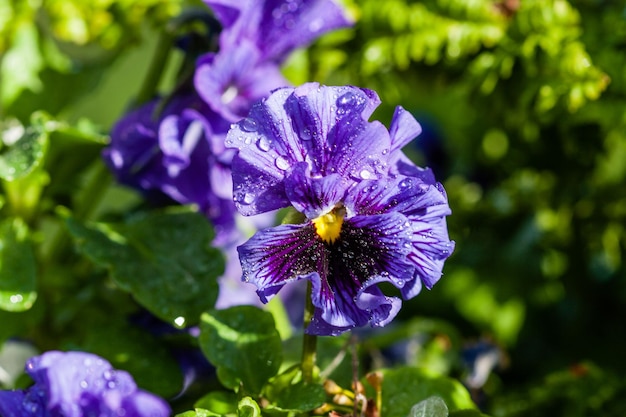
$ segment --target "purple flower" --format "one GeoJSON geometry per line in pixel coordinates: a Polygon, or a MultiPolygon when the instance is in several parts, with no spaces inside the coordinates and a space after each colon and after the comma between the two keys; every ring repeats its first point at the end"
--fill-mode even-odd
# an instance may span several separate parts
{"type": "Polygon", "coordinates": [[[226,144],[240,150],[233,160],[234,199],[238,210],[245,215],[253,215],[280,208],[292,206],[302,215],[303,223],[287,224],[262,230],[238,248],[243,272],[243,280],[256,284],[259,297],[265,303],[288,282],[305,279],[312,283],[312,299],[316,312],[306,332],[321,335],[333,335],[364,325],[383,326],[390,322],[400,309],[400,298],[385,295],[377,285],[388,281],[399,289],[404,300],[419,294],[423,285],[430,289],[441,276],[443,264],[454,248],[454,242],[449,241],[445,218],[450,212],[445,192],[429,170],[416,167],[399,150],[421,131],[420,126],[409,113],[398,106],[389,131],[380,123],[367,120],[380,102],[375,92],[354,87],[328,87],[310,83],[297,88],[278,89],[265,101],[255,104],[247,117],[232,127],[227,136],[226,144]]]}
{"type": "Polygon", "coordinates": [[[254,102],[268,95],[273,89],[284,86],[289,85],[288,81],[282,76],[279,66],[273,62],[261,60],[260,52],[254,45],[247,41],[241,41],[236,47],[222,50],[218,53],[207,53],[198,60],[195,76],[195,85],[199,94],[213,110],[230,122],[235,122],[245,116],[254,102]]]}
{"type": "Polygon", "coordinates": [[[195,94],[177,95],[159,111],[163,104],[157,99],[131,112],[114,126],[109,146],[103,151],[103,158],[119,182],[144,191],[149,195],[163,194],[181,204],[195,204],[212,222],[216,230],[217,244],[231,240],[235,229],[235,222],[232,198],[232,184],[230,166],[234,151],[225,148],[224,139],[229,123],[215,113],[195,94]]]}
{"type": "Polygon", "coordinates": [[[281,74],[279,66],[294,49],[308,44],[321,35],[331,30],[347,26],[351,23],[345,16],[342,9],[332,0],[314,0],[310,1],[296,0],[206,0],[207,4],[212,8],[223,26],[220,36],[220,51],[216,53],[208,53],[198,60],[194,81],[197,91],[212,109],[231,122],[236,122],[246,115],[253,103],[259,99],[265,97],[274,89],[289,85],[281,74]]]}
{"type": "Polygon", "coordinates": [[[0,415],[4,417],[81,417],[86,416],[109,417],[123,416],[128,417],[168,417],[171,411],[169,405],[162,399],[152,394],[139,389],[128,372],[113,369],[107,361],[91,353],[50,351],[30,359],[26,365],[26,371],[34,381],[34,385],[23,391],[0,391],[0,415]]]}
{"type": "Polygon", "coordinates": [[[236,48],[243,39],[250,42],[258,49],[260,61],[271,61],[281,64],[294,49],[308,45],[326,32],[351,25],[350,20],[346,17],[342,8],[332,0],[205,0],[206,4],[213,10],[223,27],[220,37],[220,49],[229,50],[236,48]]]}

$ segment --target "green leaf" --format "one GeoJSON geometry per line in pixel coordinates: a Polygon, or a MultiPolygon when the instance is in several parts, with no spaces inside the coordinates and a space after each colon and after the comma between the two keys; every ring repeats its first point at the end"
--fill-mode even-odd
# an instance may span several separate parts
{"type": "Polygon", "coordinates": [[[0,104],[6,108],[18,97],[23,90],[28,89],[32,91],[38,91],[42,89],[43,85],[38,75],[44,65],[44,63],[39,46],[37,29],[35,21],[23,19],[16,28],[13,37],[12,45],[0,62],[0,80],[2,80],[0,87],[0,104]]]}
{"type": "Polygon", "coordinates": [[[220,381],[225,387],[235,389],[241,384],[246,393],[259,394],[267,381],[278,372],[283,357],[280,337],[277,331],[271,314],[252,306],[237,306],[225,310],[211,311],[203,314],[200,325],[201,333],[199,338],[201,348],[206,356],[217,368],[217,373],[220,381]]]}
{"type": "Polygon", "coordinates": [[[314,384],[305,384],[303,381],[294,385],[289,385],[283,390],[279,391],[277,398],[275,398],[275,407],[284,411],[305,412],[315,409],[323,405],[326,399],[326,394],[322,385],[314,384]]]}
{"type": "MultiPolygon", "coordinates": [[[[383,370],[382,397],[383,401],[381,415],[388,417],[406,417],[415,404],[435,395],[442,399],[451,411],[461,409],[472,409],[476,407],[466,389],[459,381],[443,376],[433,376],[417,368],[409,367],[402,367],[391,369],[383,370]]],[[[366,384],[369,398],[375,396],[373,389],[366,384]]]]}
{"type": "Polygon", "coordinates": [[[194,408],[198,409],[206,409],[221,415],[237,413],[237,396],[234,392],[228,391],[212,391],[194,403],[194,408]]]}
{"type": "Polygon", "coordinates": [[[122,317],[111,315],[111,322],[106,324],[99,323],[90,330],[84,342],[80,346],[82,350],[94,353],[109,360],[115,368],[126,370],[132,375],[138,386],[163,397],[173,397],[180,391],[183,384],[183,376],[179,364],[172,356],[164,343],[149,333],[135,326],[125,325],[122,317]]]}
{"type": "MultiPolygon", "coordinates": [[[[0,178],[8,181],[12,181],[25,176],[41,163],[45,154],[48,137],[42,126],[34,125],[24,129],[22,134],[19,138],[0,154],[0,178]]],[[[6,136],[3,136],[3,141],[6,141],[6,136]]],[[[18,127],[12,127],[13,131],[18,127]]]]}
{"type": "Polygon", "coordinates": [[[20,219],[16,218],[4,219],[0,224],[0,308],[12,312],[18,312],[30,309],[37,297],[36,288],[36,262],[33,249],[28,239],[29,233],[27,225],[20,219]]]}
{"type": "Polygon", "coordinates": [[[412,407],[407,417],[448,417],[448,409],[443,399],[437,396],[432,396],[420,402],[412,407]]]}
{"type": "Polygon", "coordinates": [[[205,409],[197,408],[198,409],[188,411],[181,413],[178,414],[174,417],[221,417],[221,415],[205,409]]]}
{"type": "Polygon", "coordinates": [[[489,417],[489,415],[480,412],[480,411],[473,409],[468,409],[464,410],[458,410],[454,411],[449,414],[449,417],[489,417]]]}
{"type": "Polygon", "coordinates": [[[110,269],[112,277],[122,289],[132,294],[135,299],[159,318],[181,327],[198,322],[201,313],[213,307],[218,293],[217,277],[223,273],[224,261],[219,251],[211,247],[213,233],[207,220],[201,214],[179,209],[155,212],[138,216],[123,224],[83,224],[72,218],[67,218],[67,225],[81,251],[95,262],[110,269]]]}
{"type": "Polygon", "coordinates": [[[238,409],[238,417],[261,417],[261,411],[259,406],[256,401],[249,397],[245,397],[239,402],[238,409]]]}

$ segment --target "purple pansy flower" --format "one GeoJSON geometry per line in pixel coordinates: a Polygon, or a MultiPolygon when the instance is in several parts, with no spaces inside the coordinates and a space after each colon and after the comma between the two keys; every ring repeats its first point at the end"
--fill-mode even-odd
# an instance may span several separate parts
{"type": "Polygon", "coordinates": [[[400,309],[401,299],[386,295],[378,288],[378,284],[388,282],[399,288],[404,299],[418,295],[423,285],[430,289],[440,277],[444,261],[452,252],[455,243],[449,240],[445,218],[450,212],[445,192],[429,170],[416,167],[402,153],[400,148],[420,132],[420,126],[410,114],[399,107],[396,111],[389,131],[380,123],[367,120],[380,102],[375,92],[354,87],[328,87],[310,83],[297,88],[284,88],[275,91],[268,99],[254,105],[248,116],[230,129],[225,143],[239,150],[233,161],[234,198],[238,209],[243,215],[253,215],[280,208],[291,206],[301,213],[304,222],[297,224],[286,224],[260,231],[239,248],[244,280],[255,284],[261,300],[266,303],[288,282],[304,279],[311,281],[314,316],[306,332],[331,336],[362,325],[383,326],[391,321],[400,309]]]}
{"type": "Polygon", "coordinates": [[[26,365],[26,371],[34,381],[34,385],[25,390],[9,391],[0,391],[0,416],[5,417],[53,417],[57,416],[70,417],[95,416],[100,417],[168,417],[171,412],[169,405],[162,399],[138,388],[133,379],[127,372],[113,369],[109,362],[93,354],[81,352],[70,352],[50,351],[30,359],[26,365]]]}

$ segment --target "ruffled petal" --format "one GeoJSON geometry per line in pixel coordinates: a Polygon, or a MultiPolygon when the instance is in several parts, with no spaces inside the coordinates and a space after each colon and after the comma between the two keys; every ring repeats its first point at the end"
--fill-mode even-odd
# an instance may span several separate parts
{"type": "Polygon", "coordinates": [[[31,399],[26,395],[26,391],[17,390],[13,391],[4,390],[0,390],[0,416],[7,417],[44,417],[46,411],[44,401],[32,401],[36,398],[31,399]]]}
{"type": "Polygon", "coordinates": [[[285,283],[308,277],[312,274],[324,270],[324,262],[327,250],[316,234],[311,224],[301,224],[297,225],[283,225],[263,230],[258,232],[244,244],[238,247],[243,273],[243,280],[256,285],[259,298],[265,303],[275,295],[285,283]]]}
{"type": "Polygon", "coordinates": [[[237,121],[246,115],[254,102],[268,95],[272,90],[289,84],[282,75],[278,66],[273,63],[260,60],[260,53],[254,45],[246,40],[243,40],[231,48],[222,50],[218,53],[209,53],[200,58],[197,65],[194,80],[195,86],[198,93],[211,109],[231,122],[237,121]]]}
{"type": "Polygon", "coordinates": [[[399,150],[419,135],[422,131],[422,127],[413,116],[401,106],[397,106],[394,112],[390,126],[389,131],[391,139],[391,153],[399,150]]]}
{"type": "MultiPolygon", "coordinates": [[[[386,160],[390,145],[389,134],[381,123],[365,121],[364,116],[368,116],[378,104],[378,97],[370,91],[351,87],[328,87],[311,82],[295,89],[287,88],[275,90],[268,99],[254,105],[248,116],[232,127],[227,136],[226,145],[239,150],[237,168],[245,172],[234,180],[235,193],[239,192],[241,197],[249,196],[248,200],[258,197],[283,182],[296,164],[307,162],[310,177],[322,177],[338,173],[343,181],[343,187],[347,188],[355,182],[383,176],[388,169],[386,160]]],[[[243,213],[247,215],[259,213],[258,208],[248,205],[243,213]]],[[[280,208],[277,203],[266,207],[271,209],[280,208]]],[[[281,204],[285,200],[279,197],[281,204]]]]}
{"type": "Polygon", "coordinates": [[[286,178],[285,183],[286,193],[293,207],[300,212],[305,214],[306,218],[313,219],[328,212],[336,206],[343,198],[347,189],[341,178],[338,174],[333,174],[323,177],[313,178],[308,175],[308,167],[306,163],[299,163],[293,170],[290,176],[286,178]]]}
{"type": "Polygon", "coordinates": [[[431,184],[425,183],[422,179],[429,179],[431,174],[420,172],[421,177],[397,176],[386,181],[365,181],[356,185],[348,194],[344,203],[349,214],[353,213],[358,215],[392,212],[402,213],[406,217],[411,229],[411,251],[406,255],[416,268],[416,277],[406,286],[402,288],[402,293],[406,300],[418,294],[423,283],[429,290],[436,283],[441,276],[445,259],[450,256],[454,248],[454,243],[449,239],[445,217],[451,213],[445,193],[439,183],[431,184]]]}
{"type": "Polygon", "coordinates": [[[399,307],[393,297],[387,297],[381,291],[369,287],[381,282],[388,282],[399,288],[414,278],[414,267],[405,259],[410,250],[410,229],[407,224],[407,219],[398,212],[372,216],[358,216],[345,221],[340,240],[328,248],[327,269],[319,270],[317,274],[310,277],[312,284],[312,301],[316,309],[311,325],[307,329],[308,334],[333,335],[341,333],[351,328],[362,326],[366,324],[379,325],[391,319],[399,307]]]}
{"type": "Polygon", "coordinates": [[[273,60],[280,63],[295,49],[307,45],[323,34],[332,30],[348,26],[352,23],[345,15],[342,8],[333,0],[298,0],[294,1],[282,0],[265,0],[263,8],[263,15],[260,21],[257,34],[264,58],[273,60]]]}

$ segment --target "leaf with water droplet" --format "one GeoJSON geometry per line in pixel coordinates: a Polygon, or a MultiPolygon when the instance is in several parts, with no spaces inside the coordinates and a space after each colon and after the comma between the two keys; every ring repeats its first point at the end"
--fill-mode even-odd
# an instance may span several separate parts
{"type": "Polygon", "coordinates": [[[25,176],[29,173],[43,161],[48,141],[48,136],[42,127],[36,125],[25,128],[22,137],[2,151],[0,155],[0,178],[8,181],[12,181],[25,176]]]}
{"type": "Polygon", "coordinates": [[[214,310],[203,314],[200,325],[201,333],[199,339],[202,351],[213,365],[217,367],[217,375],[223,385],[229,388],[238,388],[242,383],[244,392],[254,394],[260,393],[267,381],[276,374],[282,361],[283,355],[280,337],[271,314],[252,306],[238,306],[223,310],[214,310]]]}
{"type": "Polygon", "coordinates": [[[441,397],[433,396],[421,401],[417,404],[412,407],[407,417],[448,417],[448,409],[445,403],[441,397]]]}
{"type": "Polygon", "coordinates": [[[30,309],[37,298],[36,287],[36,264],[34,252],[29,239],[29,231],[27,226],[20,218],[7,218],[0,223],[0,309],[13,312],[18,312],[30,309]]]}
{"type": "Polygon", "coordinates": [[[93,261],[110,269],[113,278],[120,288],[130,293],[141,304],[158,317],[173,324],[179,317],[184,317],[188,326],[197,323],[202,312],[213,307],[218,293],[217,277],[223,273],[224,265],[222,254],[211,246],[213,233],[207,220],[200,214],[185,208],[178,208],[139,215],[122,224],[83,224],[70,217],[66,221],[79,249],[93,261]]]}

